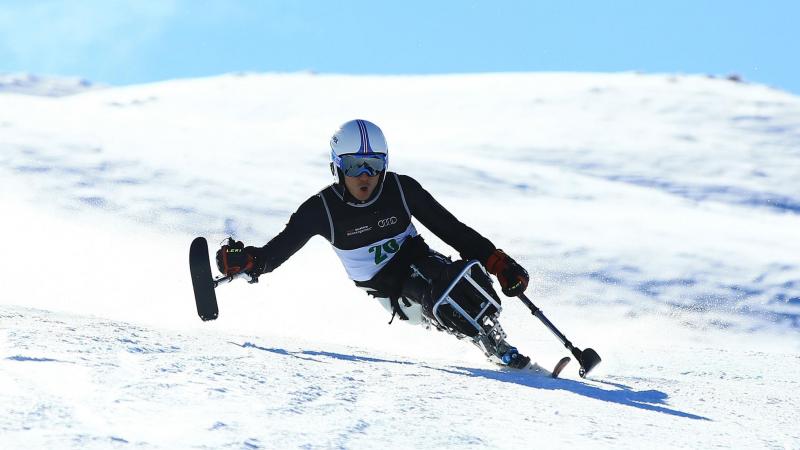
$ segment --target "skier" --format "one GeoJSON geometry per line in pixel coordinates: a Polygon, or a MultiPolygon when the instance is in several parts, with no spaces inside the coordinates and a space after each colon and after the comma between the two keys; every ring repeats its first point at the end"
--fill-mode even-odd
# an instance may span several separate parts
{"type": "Polygon", "coordinates": [[[402,321],[434,327],[462,338],[468,337],[495,363],[523,369],[531,360],[505,341],[505,335],[498,321],[500,300],[483,268],[497,277],[503,293],[510,297],[523,293],[530,281],[526,270],[486,238],[461,222],[442,206],[414,178],[388,171],[388,147],[383,133],[377,125],[365,120],[352,120],[343,124],[331,137],[331,169],[336,181],[306,200],[290,218],[284,230],[262,247],[246,246],[241,242],[231,240],[217,251],[216,259],[219,270],[229,276],[243,272],[254,277],[273,271],[316,235],[322,236],[330,242],[352,280],[380,302],[391,314],[390,324],[397,315],[402,321]],[[460,253],[462,260],[454,261],[431,249],[417,232],[412,222],[412,216],[460,253]],[[474,282],[462,277],[448,295],[453,302],[437,302],[462,271],[474,282]],[[483,267],[467,264],[476,259],[483,267]]]}

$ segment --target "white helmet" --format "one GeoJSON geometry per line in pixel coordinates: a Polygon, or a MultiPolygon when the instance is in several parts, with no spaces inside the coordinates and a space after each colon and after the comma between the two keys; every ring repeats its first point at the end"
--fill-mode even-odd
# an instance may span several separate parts
{"type": "Polygon", "coordinates": [[[351,120],[341,125],[331,138],[330,143],[333,154],[340,156],[346,154],[361,154],[380,153],[388,156],[388,147],[383,133],[379,127],[373,123],[365,120],[351,120]]]}
{"type": "Polygon", "coordinates": [[[368,173],[381,172],[384,177],[388,166],[388,147],[383,133],[379,127],[373,123],[365,120],[351,120],[341,125],[330,140],[331,152],[331,173],[336,176],[338,182],[343,184],[343,175],[356,176],[361,173],[368,173]],[[341,158],[346,155],[362,160],[369,164],[361,164],[357,167],[347,164],[349,159],[351,162],[354,158],[341,158]]]}

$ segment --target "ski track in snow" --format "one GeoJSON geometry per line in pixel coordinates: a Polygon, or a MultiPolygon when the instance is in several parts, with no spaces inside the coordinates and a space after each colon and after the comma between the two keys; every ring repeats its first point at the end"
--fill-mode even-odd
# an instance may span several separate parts
{"type": "MultiPolygon", "coordinates": [[[[800,327],[800,98],[764,87],[693,76],[622,74],[502,74],[404,77],[368,77],[268,74],[238,75],[101,89],[81,80],[53,80],[24,75],[0,77],[0,177],[5,215],[0,227],[11,241],[18,235],[27,250],[0,263],[8,283],[0,308],[0,437],[3,448],[528,448],[532,441],[549,447],[668,448],[800,448],[794,412],[800,410],[798,340],[800,327]],[[193,308],[184,255],[193,235],[205,235],[212,244],[228,235],[259,245],[278,232],[299,203],[327,184],[327,138],[337,124],[355,117],[371,119],[383,126],[392,147],[392,169],[417,177],[454,214],[511,253],[529,269],[533,277],[529,294],[569,336],[595,347],[605,359],[589,380],[578,379],[574,360],[561,380],[501,370],[483,361],[468,344],[383,324],[388,318],[348,283],[328,248],[315,240],[256,287],[232,285],[220,293],[221,317],[214,324],[198,323],[193,308]]],[[[513,341],[545,366],[557,360],[559,344],[518,304],[505,301],[503,323],[513,341]]],[[[419,226],[431,246],[447,252],[442,242],[419,226]]]]}
{"type": "Polygon", "coordinates": [[[203,332],[166,332],[122,322],[22,308],[1,307],[3,353],[1,361],[3,412],[0,427],[7,447],[105,448],[119,444],[145,448],[202,448],[371,447],[394,448],[447,447],[525,448],[533,436],[547,435],[548,445],[557,447],[602,444],[623,448],[637,448],[643,438],[671,447],[706,448],[714,444],[714,435],[737,435],[739,447],[779,446],[799,438],[792,416],[800,404],[798,384],[786,360],[766,352],[748,353],[746,367],[729,368],[718,348],[679,347],[655,357],[638,359],[637,376],[614,375],[596,379],[551,379],[539,375],[504,371],[489,364],[477,367],[364,352],[354,347],[329,347],[281,337],[258,338],[203,332]],[[689,368],[676,364],[687,352],[705,363],[689,368]],[[767,416],[772,424],[768,430],[759,426],[767,416]],[[716,405],[721,401],[736,404],[720,410],[716,405]]]}

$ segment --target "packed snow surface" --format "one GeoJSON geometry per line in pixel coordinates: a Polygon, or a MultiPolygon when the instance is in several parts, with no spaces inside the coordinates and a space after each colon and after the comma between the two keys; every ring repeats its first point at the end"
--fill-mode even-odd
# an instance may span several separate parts
{"type": "MultiPolygon", "coordinates": [[[[242,74],[103,89],[78,89],[59,97],[36,77],[0,78],[0,227],[7,246],[0,264],[4,278],[0,308],[0,438],[3,448],[556,448],[800,448],[800,230],[800,98],[768,87],[703,76],[556,73],[429,76],[344,76],[305,74],[242,74]],[[389,321],[389,314],[350,282],[327,241],[319,236],[257,285],[236,282],[219,288],[220,319],[202,323],[196,314],[187,264],[189,242],[205,235],[213,248],[228,235],[259,246],[279,232],[296,206],[330,182],[328,138],[339,124],[354,118],[368,119],[382,126],[390,146],[392,170],[413,176],[454,214],[524,264],[533,277],[527,294],[579,348],[595,348],[604,360],[586,380],[578,377],[574,360],[557,381],[536,373],[504,370],[486,361],[474,347],[445,334],[389,321]]],[[[518,300],[506,299],[502,319],[510,341],[547,368],[567,352],[518,300]]],[[[426,240],[445,254],[457,254],[417,223],[426,240]]]]}

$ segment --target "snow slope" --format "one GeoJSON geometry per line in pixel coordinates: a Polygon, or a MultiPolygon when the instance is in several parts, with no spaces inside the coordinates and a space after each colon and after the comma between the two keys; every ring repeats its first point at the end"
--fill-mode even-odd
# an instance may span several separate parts
{"type": "MultiPolygon", "coordinates": [[[[90,91],[59,98],[0,93],[0,185],[4,215],[0,226],[9,246],[0,266],[5,277],[0,304],[0,434],[8,448],[156,447],[517,448],[543,444],[623,448],[660,447],[800,448],[794,417],[799,406],[800,254],[800,98],[764,87],[699,76],[553,73],[366,77],[302,74],[241,74],[90,91]],[[338,124],[354,117],[371,119],[383,127],[392,151],[392,169],[415,177],[451,211],[524,263],[534,277],[529,295],[579,347],[593,346],[605,359],[588,380],[578,379],[574,362],[561,381],[503,371],[486,362],[471,346],[445,335],[388,321],[387,313],[352,285],[326,242],[319,237],[258,285],[234,284],[219,289],[221,316],[214,323],[201,323],[195,314],[185,260],[189,241],[201,234],[213,244],[231,234],[249,243],[263,243],[280,230],[294,208],[327,183],[327,139],[338,124]]],[[[517,301],[507,300],[503,318],[511,341],[546,366],[565,353],[556,340],[517,301]]],[[[444,252],[454,252],[423,229],[426,239],[444,252]]]]}

